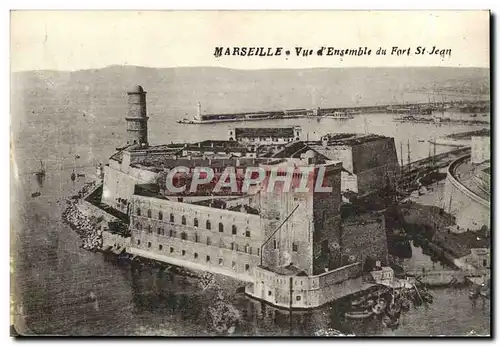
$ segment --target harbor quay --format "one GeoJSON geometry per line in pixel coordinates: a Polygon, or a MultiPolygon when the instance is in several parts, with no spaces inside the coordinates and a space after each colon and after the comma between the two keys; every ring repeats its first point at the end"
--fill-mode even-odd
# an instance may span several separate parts
{"type": "MultiPolygon", "coordinates": [[[[227,139],[211,140],[193,143],[150,145],[148,138],[148,119],[146,111],[146,93],[142,87],[137,86],[128,91],[128,110],[125,143],[112,154],[103,169],[102,179],[73,201],[67,214],[72,224],[79,223],[79,215],[85,215],[85,224],[94,239],[86,244],[86,248],[145,258],[193,270],[229,276],[245,283],[245,294],[281,308],[292,309],[312,309],[332,301],[382,287],[394,290],[415,289],[416,285],[395,276],[389,262],[385,218],[381,211],[368,208],[349,215],[343,213],[343,205],[351,201],[352,196],[363,196],[396,190],[401,174],[393,138],[371,134],[341,133],[326,135],[316,141],[302,140],[299,127],[247,130],[243,128],[229,129],[227,139]]],[[[384,304],[374,309],[386,310],[384,304]]]]}

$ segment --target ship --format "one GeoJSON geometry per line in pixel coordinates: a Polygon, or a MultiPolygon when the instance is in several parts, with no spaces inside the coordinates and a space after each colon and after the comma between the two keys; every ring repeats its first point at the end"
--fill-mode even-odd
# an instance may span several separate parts
{"type": "Polygon", "coordinates": [[[335,111],[333,112],[329,112],[324,114],[326,117],[338,120],[345,120],[352,119],[355,117],[351,114],[346,112],[339,111],[335,111]]]}
{"type": "Polygon", "coordinates": [[[40,159],[40,170],[36,172],[35,173],[36,176],[40,177],[44,177],[46,173],[45,169],[43,165],[43,163],[40,159]]]}

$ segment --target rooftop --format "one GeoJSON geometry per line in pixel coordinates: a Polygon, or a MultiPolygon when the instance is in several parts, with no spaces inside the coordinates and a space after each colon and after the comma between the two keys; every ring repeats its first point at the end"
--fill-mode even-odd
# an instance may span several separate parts
{"type": "Polygon", "coordinates": [[[235,135],[238,139],[238,137],[294,137],[294,127],[285,127],[281,128],[235,128],[235,135]]]}
{"type": "Polygon", "coordinates": [[[365,143],[382,139],[390,137],[388,137],[376,134],[370,134],[348,133],[338,133],[334,134],[328,134],[322,137],[327,140],[328,145],[334,146],[339,145],[349,146],[353,146],[365,143]]]}

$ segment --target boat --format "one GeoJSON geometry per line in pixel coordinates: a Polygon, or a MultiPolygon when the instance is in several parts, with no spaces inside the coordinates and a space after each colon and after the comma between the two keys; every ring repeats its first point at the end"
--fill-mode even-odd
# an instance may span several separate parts
{"type": "Polygon", "coordinates": [[[78,173],[77,176],[80,177],[85,177],[86,176],[85,173],[78,173]]]}
{"type": "Polygon", "coordinates": [[[177,120],[177,123],[182,124],[194,124],[195,122],[195,121],[187,119],[188,118],[185,118],[181,120],[177,120]]]}
{"type": "Polygon", "coordinates": [[[330,328],[321,330],[315,332],[315,336],[354,336],[354,334],[345,334],[337,330],[332,328],[330,328]]]}
{"type": "Polygon", "coordinates": [[[399,326],[400,322],[399,318],[397,318],[391,319],[389,316],[385,315],[382,320],[382,322],[386,327],[390,328],[394,328],[398,326],[399,326]]]}
{"type": "Polygon", "coordinates": [[[350,311],[345,313],[345,317],[351,319],[365,319],[370,317],[373,315],[373,311],[366,310],[364,311],[350,311]]]}
{"type": "Polygon", "coordinates": [[[36,192],[31,194],[31,197],[34,198],[39,196],[42,194],[38,191],[36,192]]]}
{"type": "Polygon", "coordinates": [[[76,178],[76,175],[74,169],[73,172],[71,174],[71,179],[73,182],[76,178]]]}
{"type": "Polygon", "coordinates": [[[344,120],[353,119],[354,117],[353,115],[345,112],[336,111],[334,112],[326,113],[325,116],[329,118],[332,118],[338,120],[344,120]]]}
{"type": "Polygon", "coordinates": [[[372,311],[377,315],[381,314],[385,309],[387,305],[387,304],[384,299],[379,299],[377,303],[373,306],[372,311]]]}
{"type": "Polygon", "coordinates": [[[35,172],[35,175],[39,177],[44,177],[46,173],[44,166],[43,167],[43,163],[40,159],[40,167],[41,167],[39,171],[35,172]]]}

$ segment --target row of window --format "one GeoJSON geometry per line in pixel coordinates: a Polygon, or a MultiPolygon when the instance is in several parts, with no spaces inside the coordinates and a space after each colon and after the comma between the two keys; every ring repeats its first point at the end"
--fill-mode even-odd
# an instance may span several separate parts
{"type": "MultiPolygon", "coordinates": [[[[199,254],[197,252],[193,252],[193,256],[194,260],[199,258],[199,254]]],[[[206,255],[205,259],[207,263],[211,263],[211,257],[208,255],[206,255]]],[[[170,247],[169,249],[169,253],[173,254],[175,253],[175,249],[174,247],[170,247]]],[[[162,244],[158,244],[158,250],[162,252],[164,248],[162,244]]],[[[223,265],[224,263],[223,259],[219,257],[218,262],[219,265],[223,265]]],[[[245,264],[245,271],[247,271],[251,268],[249,264],[245,264]]],[[[232,260],[232,268],[235,269],[236,267],[236,262],[232,260]]],[[[186,255],[186,250],[181,250],[181,255],[184,256],[186,255]]],[[[147,245],[148,248],[151,248],[152,246],[151,242],[148,242],[147,245]]],[[[137,245],[141,244],[140,240],[137,240],[137,245]]]]}
{"type": "MultiPolygon", "coordinates": [[[[297,296],[296,297],[296,301],[301,301],[301,296],[299,295],[297,296]]],[[[268,296],[272,296],[272,291],[269,290],[268,292],[268,296]]]]}
{"type": "MultiPolygon", "coordinates": [[[[245,244],[241,249],[238,244],[234,242],[231,242],[231,250],[236,251],[242,251],[242,250],[246,253],[251,254],[253,253],[252,248],[249,244],[245,244]]],[[[200,236],[195,232],[193,239],[188,239],[188,234],[185,232],[181,232],[180,237],[183,240],[189,241],[193,241],[197,243],[200,242],[200,236]]],[[[166,236],[164,228],[157,228],[157,234],[159,235],[166,236]]],[[[175,238],[177,237],[177,232],[173,230],[169,230],[169,236],[175,238]]],[[[211,238],[207,236],[206,241],[206,245],[211,246],[212,244],[211,238]]],[[[145,229],[149,233],[153,233],[150,225],[145,229]]],[[[224,243],[223,245],[222,240],[219,244],[219,247],[224,248],[224,243]]],[[[142,227],[140,223],[136,225],[138,229],[141,229],[142,227]]],[[[260,248],[257,248],[257,255],[260,256],[260,248]]]]}
{"type": "MultiPolygon", "coordinates": [[[[233,235],[237,235],[237,227],[236,225],[232,225],[231,230],[233,235]]],[[[211,224],[210,220],[206,220],[205,228],[208,230],[211,230],[211,224]]],[[[219,222],[218,227],[219,232],[224,232],[224,224],[219,222]]],[[[186,216],[183,215],[181,218],[181,222],[182,226],[187,224],[186,216]]],[[[199,223],[197,218],[193,218],[193,226],[195,227],[199,227],[199,223]]],[[[175,218],[173,213],[170,213],[170,222],[173,223],[175,222],[175,218]]],[[[152,213],[151,209],[147,209],[147,216],[148,218],[152,218],[152,213]]],[[[163,220],[163,215],[162,211],[159,211],[158,218],[159,220],[163,220]]],[[[141,217],[141,209],[137,207],[136,214],[141,217]]],[[[246,230],[245,235],[246,237],[250,237],[250,231],[246,230]]]]}

